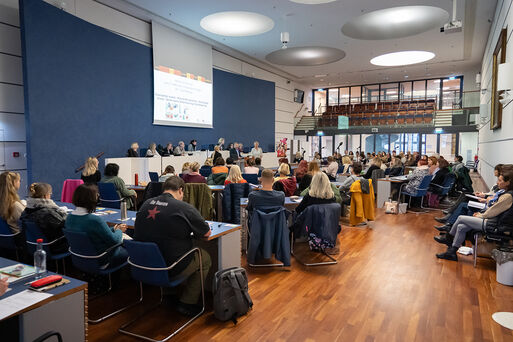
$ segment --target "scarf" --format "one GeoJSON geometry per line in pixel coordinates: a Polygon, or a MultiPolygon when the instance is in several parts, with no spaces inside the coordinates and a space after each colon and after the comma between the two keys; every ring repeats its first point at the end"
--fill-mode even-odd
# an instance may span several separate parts
{"type": "Polygon", "coordinates": [[[59,212],[63,214],[67,214],[65,210],[56,205],[54,201],[50,199],[38,198],[34,198],[31,197],[27,198],[27,208],[33,209],[40,208],[49,208],[54,209],[59,212]]]}

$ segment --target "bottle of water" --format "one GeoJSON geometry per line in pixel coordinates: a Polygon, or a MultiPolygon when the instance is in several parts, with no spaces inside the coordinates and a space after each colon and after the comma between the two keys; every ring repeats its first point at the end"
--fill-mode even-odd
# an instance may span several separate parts
{"type": "Polygon", "coordinates": [[[44,277],[44,276],[46,272],[46,253],[43,249],[42,247],[43,239],[37,239],[37,249],[35,253],[34,254],[34,261],[35,271],[36,273],[35,278],[38,279],[44,277]]]}

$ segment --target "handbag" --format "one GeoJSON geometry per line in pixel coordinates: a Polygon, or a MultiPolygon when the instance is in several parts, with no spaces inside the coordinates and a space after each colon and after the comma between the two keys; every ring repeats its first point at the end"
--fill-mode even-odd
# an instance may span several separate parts
{"type": "Polygon", "coordinates": [[[386,214],[398,214],[398,205],[399,205],[397,201],[386,201],[384,204],[386,214]]]}

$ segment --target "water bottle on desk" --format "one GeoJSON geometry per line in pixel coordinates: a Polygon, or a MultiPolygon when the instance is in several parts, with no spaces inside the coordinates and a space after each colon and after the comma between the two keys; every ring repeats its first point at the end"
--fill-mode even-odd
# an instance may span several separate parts
{"type": "Polygon", "coordinates": [[[122,200],[120,204],[120,210],[121,220],[126,220],[127,218],[127,204],[125,200],[122,200]]]}
{"type": "Polygon", "coordinates": [[[43,244],[43,239],[37,239],[37,249],[34,254],[35,277],[37,279],[44,277],[44,276],[46,272],[46,253],[43,249],[42,242],[43,244]]]}

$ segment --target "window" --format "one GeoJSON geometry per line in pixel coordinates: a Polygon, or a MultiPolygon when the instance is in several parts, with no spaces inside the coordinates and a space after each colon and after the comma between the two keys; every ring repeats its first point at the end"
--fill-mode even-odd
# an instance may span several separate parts
{"type": "Polygon", "coordinates": [[[389,146],[389,135],[387,134],[376,134],[375,137],[375,142],[376,152],[378,152],[382,151],[387,153],[390,151],[389,146]]]}
{"type": "Polygon", "coordinates": [[[379,84],[375,84],[377,85],[368,85],[362,86],[362,103],[378,102],[379,100],[379,84]]]}
{"type": "Polygon", "coordinates": [[[349,87],[345,87],[343,88],[339,88],[339,104],[349,104],[349,99],[350,95],[349,91],[349,87]]]}
{"type": "Polygon", "coordinates": [[[416,100],[424,100],[426,95],[426,81],[424,80],[420,81],[414,81],[413,84],[413,99],[416,100]]]}
{"type": "Polygon", "coordinates": [[[351,92],[350,103],[352,104],[356,104],[361,102],[361,87],[359,86],[355,87],[351,87],[351,92]]]}
{"type": "Polygon", "coordinates": [[[399,92],[400,100],[404,100],[407,101],[411,100],[412,94],[412,82],[401,82],[399,88],[399,92]]]}
{"type": "Polygon", "coordinates": [[[371,152],[369,153],[375,152],[374,141],[374,135],[372,134],[362,134],[362,152],[366,152],[364,153],[371,152]]]}
{"type": "Polygon", "coordinates": [[[332,88],[328,90],[328,105],[332,106],[333,105],[338,105],[339,94],[338,93],[338,88],[332,88]]]}
{"type": "Polygon", "coordinates": [[[440,90],[441,80],[439,79],[435,79],[431,80],[427,80],[427,82],[426,95],[427,99],[438,99],[440,95],[440,90]]]}
{"type": "Polygon", "coordinates": [[[314,90],[314,114],[320,114],[324,112],[326,108],[326,90],[314,90]]]}
{"type": "Polygon", "coordinates": [[[503,91],[498,91],[497,88],[498,68],[499,64],[505,63],[506,59],[507,27],[501,31],[500,36],[494,51],[493,58],[492,67],[493,65],[492,74],[492,89],[491,108],[491,112],[490,129],[496,129],[501,127],[502,119],[502,105],[499,101],[499,98],[503,91]]]}
{"type": "Polygon", "coordinates": [[[398,154],[404,150],[403,145],[402,147],[402,142],[401,137],[402,139],[403,134],[390,134],[390,151],[396,151],[397,155],[398,154]]]}
{"type": "Polygon", "coordinates": [[[381,87],[380,97],[380,101],[397,101],[398,99],[398,83],[388,83],[386,84],[382,84],[381,87]]]}
{"type": "Polygon", "coordinates": [[[460,98],[461,77],[442,79],[442,109],[457,109],[461,108],[461,96],[460,98]]]}

